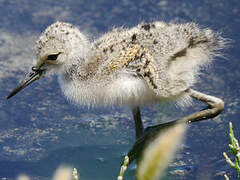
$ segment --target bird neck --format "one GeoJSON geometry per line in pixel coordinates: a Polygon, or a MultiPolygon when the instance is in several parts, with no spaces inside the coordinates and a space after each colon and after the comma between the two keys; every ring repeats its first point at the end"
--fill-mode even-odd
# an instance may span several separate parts
{"type": "Polygon", "coordinates": [[[84,72],[84,69],[86,58],[82,57],[76,57],[76,55],[74,59],[69,59],[67,63],[65,64],[64,65],[61,72],[59,72],[59,76],[65,81],[82,80],[82,72],[84,72]]]}
{"type": "Polygon", "coordinates": [[[67,56],[68,58],[64,64],[64,65],[60,74],[61,75],[68,79],[76,79],[80,78],[77,76],[81,75],[85,68],[84,68],[87,63],[89,55],[90,49],[90,43],[83,35],[82,38],[74,41],[75,42],[71,42],[70,47],[69,53],[67,56]]]}

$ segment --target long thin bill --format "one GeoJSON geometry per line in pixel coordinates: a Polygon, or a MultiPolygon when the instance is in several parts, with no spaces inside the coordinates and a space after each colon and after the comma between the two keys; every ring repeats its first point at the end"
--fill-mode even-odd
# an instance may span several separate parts
{"type": "Polygon", "coordinates": [[[25,81],[21,83],[8,95],[7,99],[11,98],[13,96],[29,85],[35,81],[39,79],[40,79],[41,75],[39,72],[34,72],[33,74],[29,76],[29,78],[25,81]]]}

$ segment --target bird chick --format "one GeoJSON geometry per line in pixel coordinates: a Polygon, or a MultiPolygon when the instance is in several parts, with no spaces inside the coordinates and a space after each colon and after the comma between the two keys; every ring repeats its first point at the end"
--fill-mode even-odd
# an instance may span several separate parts
{"type": "Polygon", "coordinates": [[[226,41],[220,35],[209,29],[205,29],[198,27],[196,23],[177,24],[167,23],[158,21],[150,23],[142,23],[132,28],[116,28],[97,39],[91,42],[81,33],[79,29],[71,24],[62,22],[57,22],[49,26],[40,36],[36,46],[36,62],[27,80],[22,83],[10,93],[9,98],[39,78],[53,74],[58,74],[60,86],[67,98],[77,104],[91,106],[102,105],[100,106],[124,105],[128,105],[133,108],[134,119],[138,121],[137,114],[141,113],[138,107],[141,105],[158,102],[175,101],[189,101],[191,95],[188,91],[196,81],[200,69],[212,62],[213,58],[220,55],[219,50],[225,47],[226,41]]]}

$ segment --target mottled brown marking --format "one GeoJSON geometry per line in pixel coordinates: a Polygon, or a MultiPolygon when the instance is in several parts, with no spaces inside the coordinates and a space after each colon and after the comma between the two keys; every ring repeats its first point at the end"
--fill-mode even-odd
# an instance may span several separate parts
{"type": "Polygon", "coordinates": [[[153,42],[153,44],[157,44],[159,42],[155,39],[153,42]]]}
{"type": "Polygon", "coordinates": [[[135,40],[136,42],[136,34],[133,34],[131,38],[133,43],[135,40]]]}
{"type": "Polygon", "coordinates": [[[127,65],[137,57],[135,56],[139,56],[140,47],[138,45],[134,45],[134,46],[128,48],[124,51],[120,53],[118,57],[115,58],[117,59],[113,59],[109,64],[108,68],[110,72],[114,71],[123,67],[127,65]]]}
{"type": "Polygon", "coordinates": [[[144,30],[149,31],[151,27],[150,24],[144,24],[141,26],[144,30]]]}
{"type": "Polygon", "coordinates": [[[209,41],[206,36],[199,36],[196,38],[197,37],[192,37],[189,39],[189,43],[188,47],[191,48],[193,48],[197,46],[197,45],[202,43],[202,44],[206,43],[205,44],[209,42],[209,41]]]}
{"type": "Polygon", "coordinates": [[[109,47],[111,54],[114,50],[113,49],[113,45],[111,45],[110,48],[109,47]]]}
{"type": "Polygon", "coordinates": [[[155,60],[149,52],[150,51],[146,48],[143,48],[143,53],[142,51],[143,56],[142,59],[141,66],[139,74],[144,78],[149,86],[150,87],[154,90],[158,89],[157,83],[159,78],[158,68],[157,64],[155,60]]]}
{"type": "Polygon", "coordinates": [[[175,59],[179,57],[185,56],[187,52],[187,48],[185,48],[181,50],[174,54],[174,55],[170,58],[175,59]]]}

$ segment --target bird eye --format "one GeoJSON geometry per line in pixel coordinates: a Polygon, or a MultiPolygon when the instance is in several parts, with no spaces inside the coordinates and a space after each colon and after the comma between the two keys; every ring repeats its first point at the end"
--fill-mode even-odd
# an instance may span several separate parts
{"type": "Polygon", "coordinates": [[[58,56],[60,53],[56,54],[52,54],[47,56],[47,60],[49,60],[53,61],[57,60],[58,56]]]}

